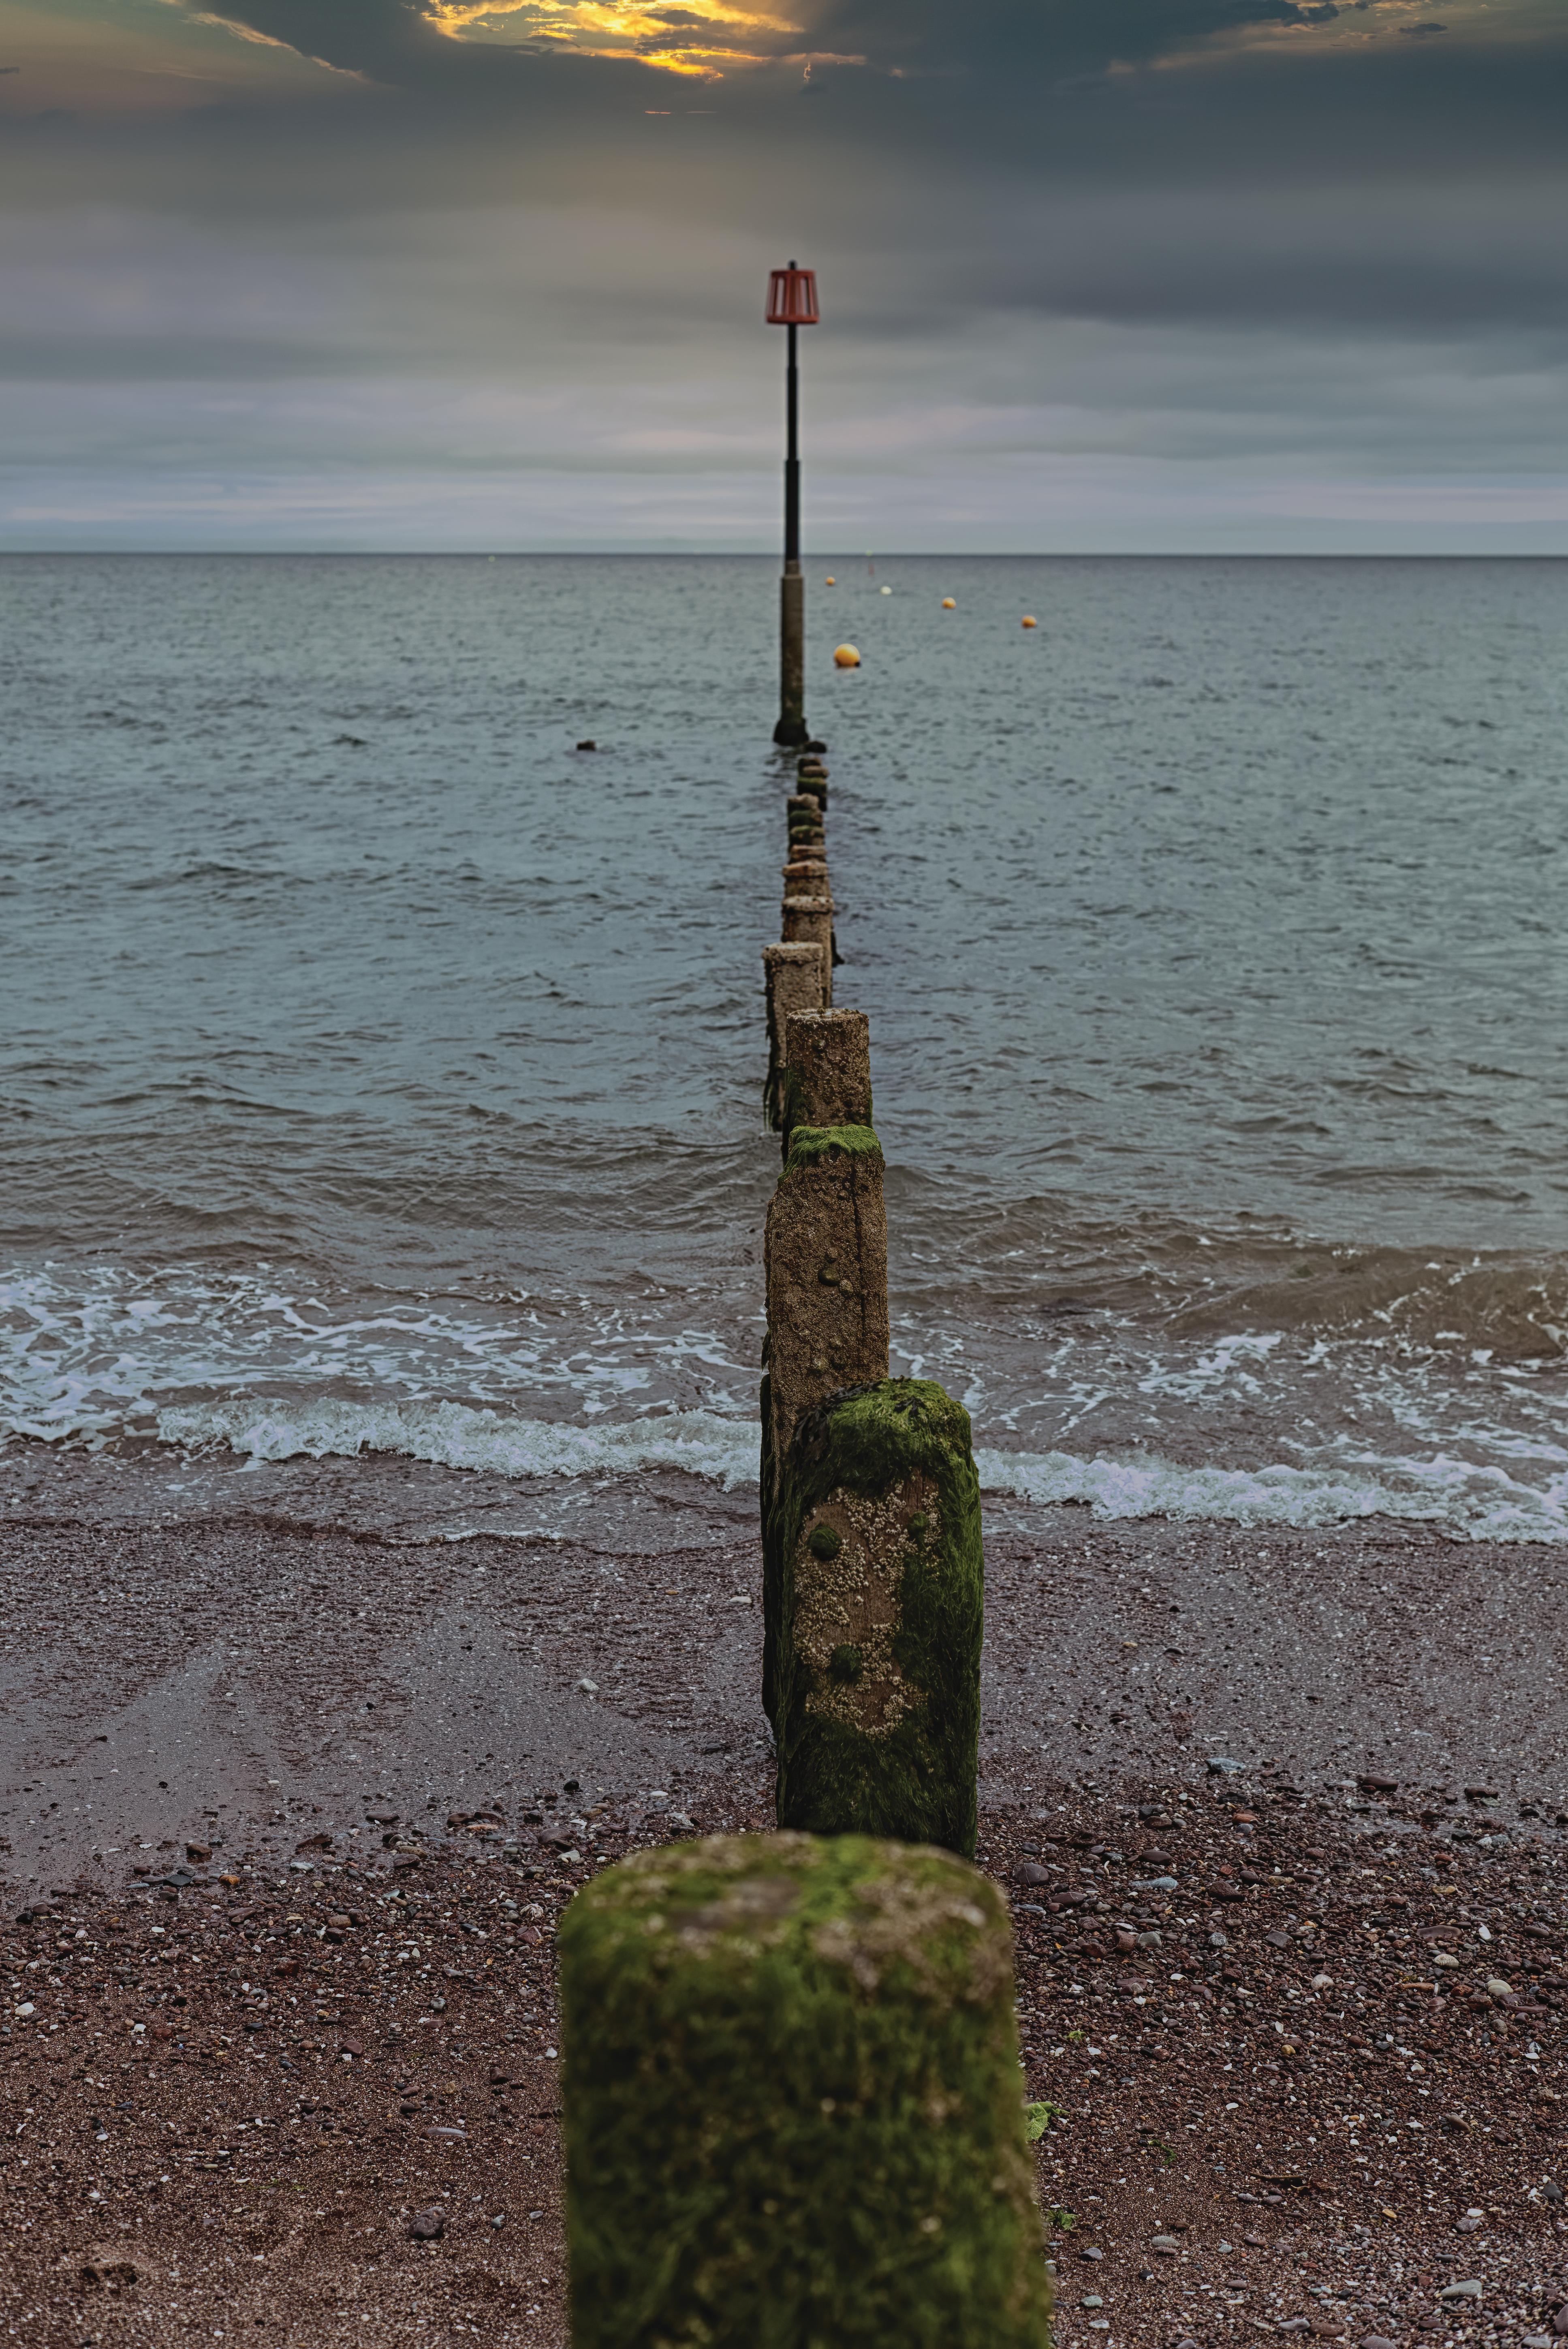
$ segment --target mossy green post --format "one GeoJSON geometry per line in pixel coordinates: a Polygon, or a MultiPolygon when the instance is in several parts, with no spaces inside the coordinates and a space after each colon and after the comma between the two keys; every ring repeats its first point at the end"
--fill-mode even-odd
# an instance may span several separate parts
{"type": "Polygon", "coordinates": [[[645,1852],[596,1878],[569,1906],[560,1933],[570,2296],[573,2349],[1047,2349],[1049,2302],[1031,2162],[1025,2145],[1006,1905],[992,1883],[945,1853],[866,1838],[785,1836],[715,1838],[645,1852]]]}
{"type": "Polygon", "coordinates": [[[933,1381],[891,1379],[835,1392],[799,1419],[788,1448],[771,1462],[774,1489],[764,1539],[764,1702],[776,1738],[777,1815],[780,1827],[896,1837],[974,1856],[985,1583],[979,1500],[968,1413],[933,1381]]]}

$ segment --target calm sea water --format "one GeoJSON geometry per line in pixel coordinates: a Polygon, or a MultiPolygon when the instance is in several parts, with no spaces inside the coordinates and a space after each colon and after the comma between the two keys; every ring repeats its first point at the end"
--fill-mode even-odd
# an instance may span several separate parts
{"type": "MultiPolygon", "coordinates": [[[[785,771],[773,751],[775,566],[750,559],[35,557],[0,560],[5,730],[0,749],[0,1420],[11,1444],[228,1445],[235,1461],[366,1451],[573,1477],[678,1464],[734,1484],[754,1475],[761,1223],[778,1151],[761,1126],[760,946],[777,935],[785,771]]],[[[1491,1537],[1568,1539],[1568,980],[1560,935],[1568,860],[1568,564],[1546,562],[859,559],[811,566],[809,717],[830,746],[840,1000],[870,1012],[879,1130],[890,1161],[896,1366],[939,1376],[971,1406],[986,1483],[1033,1498],[1312,1523],[1381,1508],[1491,1537]]]]}

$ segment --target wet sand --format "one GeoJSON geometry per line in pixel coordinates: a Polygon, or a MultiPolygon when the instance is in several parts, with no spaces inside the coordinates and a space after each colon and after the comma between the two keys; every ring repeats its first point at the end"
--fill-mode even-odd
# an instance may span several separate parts
{"type": "MultiPolygon", "coordinates": [[[[396,1485],[350,1463],[250,1475],[146,1460],[60,1464],[40,1452],[25,1501],[0,1526],[0,1806],[9,1921],[13,1963],[5,2121],[8,2323],[30,2340],[148,2339],[263,2315],[292,2343],[416,2339],[460,2313],[492,2340],[562,2340],[550,2033],[552,1920],[583,1869],[652,1837],[767,1823],[768,1737],[756,1703],[761,1629],[754,1498],[671,1475],[579,1491],[511,1488],[400,1462],[396,1485]],[[290,2163],[235,2167],[241,2118],[311,2145],[308,2189],[290,2163]],[[446,2189],[457,2214],[435,2248],[408,2238],[409,2214],[446,2189]],[[118,2244],[141,2282],[84,2282],[118,2244]],[[406,1926],[436,1971],[412,1979],[395,1953],[406,1926]],[[303,1948],[316,2004],[288,1985],[289,1945],[303,1948]],[[468,2124],[463,2140],[423,2136],[441,2109],[468,2124]],[[191,1988],[163,1992],[171,1937],[191,1988]],[[459,1968],[438,2013],[428,1995],[449,1962],[459,1968]]],[[[1562,2258],[1542,2183],[1555,2157],[1555,1993],[1524,2025],[1486,1996],[1481,1919],[1515,1972],[1560,1934],[1556,1868],[1568,1775],[1556,1709],[1559,1551],[1458,1544],[1378,1521],[1305,1537],[1002,1507],[988,1512],[981,1857],[1016,1898],[1029,2092],[1070,2107],[1040,2146],[1045,2199],[1078,2215],[1063,2250],[1063,2341],[1151,2344],[1248,2327],[1283,2277],[1302,2299],[1302,2229],[1331,2261],[1369,2241],[1408,2300],[1420,2276],[1542,2283],[1562,2258]],[[1419,2119],[1467,2063],[1457,2161],[1428,2161],[1373,2209],[1346,2131],[1304,2135],[1265,2065],[1302,2001],[1326,2087],[1354,2034],[1412,2051],[1368,2050],[1419,2119]],[[1335,2003],[1310,1983],[1326,1942],[1295,1939],[1315,1881],[1346,1911],[1374,1831],[1414,1909],[1345,1930],[1335,2003]],[[1253,2231],[1247,2292],[1228,2313],[1202,2276],[1126,2225],[1133,2163],[1194,2259],[1253,2231]],[[1460,1978],[1484,2008],[1408,1991],[1420,1937],[1458,1912],[1460,1978]],[[1134,1845],[1183,1832],[1202,1894],[1133,1895],[1134,1845]],[[1124,1989],[1131,1902],[1180,1953],[1181,1992],[1124,1989]],[[1087,2076],[1097,2033],[1130,2031],[1171,2033],[1173,2070],[1087,2076]],[[1259,1882],[1209,1895],[1257,1837],[1278,1846],[1259,1882]],[[1270,2111],[1238,2145],[1236,2065],[1270,2111]],[[1099,1905],[1101,1956],[1083,1947],[1084,1881],[1099,1905]],[[1543,1939],[1509,1941],[1529,1903],[1543,1939]]],[[[1501,2310],[1470,2320],[1502,2339],[1522,2336],[1501,2310]]]]}

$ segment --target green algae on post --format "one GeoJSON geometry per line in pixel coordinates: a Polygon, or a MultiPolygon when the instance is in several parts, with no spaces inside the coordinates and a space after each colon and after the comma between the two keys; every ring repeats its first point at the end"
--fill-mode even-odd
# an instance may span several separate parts
{"type": "Polygon", "coordinates": [[[823,1128],[848,1125],[870,1129],[872,1123],[869,1025],[865,1013],[849,1009],[800,1012],[791,1009],[786,1019],[783,1035],[785,1062],[779,1085],[780,1120],[784,1154],[788,1159],[791,1133],[797,1126],[823,1128]]]}
{"type": "Polygon", "coordinates": [[[867,1838],[786,1836],[714,1838],[641,1853],[583,1887],[560,1928],[568,2245],[573,2349],[1047,2349],[1049,2309],[1041,2228],[1023,2128],[1008,1915],[992,1883],[947,1854],[867,1838]]]}
{"type": "Polygon", "coordinates": [[[941,1846],[970,1857],[975,1850],[984,1574],[978,1487],[967,1413],[932,1381],[886,1380],[831,1394],[799,1418],[787,1446],[775,1442],[764,1544],[764,1702],[777,1741],[777,1816],[780,1826],[823,1834],[862,1832],[941,1846]]]}

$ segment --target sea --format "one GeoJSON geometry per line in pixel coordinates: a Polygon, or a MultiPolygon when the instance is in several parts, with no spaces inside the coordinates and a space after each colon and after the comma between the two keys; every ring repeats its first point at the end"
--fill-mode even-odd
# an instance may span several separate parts
{"type": "MultiPolygon", "coordinates": [[[[778,565],[760,557],[29,555],[0,557],[0,1505],[20,1506],[40,1464],[198,1463],[242,1505],[257,1475],[439,1466],[438,1531],[465,1532],[464,1477],[516,1494],[520,1529],[548,1503],[679,1474],[742,1497],[757,1480],[762,1226],[779,1151],[763,1119],[762,946],[777,936],[790,764],[776,751],[778,565]]],[[[1395,1517],[1485,1544],[1568,1540],[1568,563],[1547,560],[884,558],[857,553],[808,565],[808,720],[828,749],[839,1002],[870,1015],[877,1126],[888,1164],[893,1371],[939,1380],[971,1413],[982,1484],[994,1501],[1262,1526],[1395,1517]]]]}

